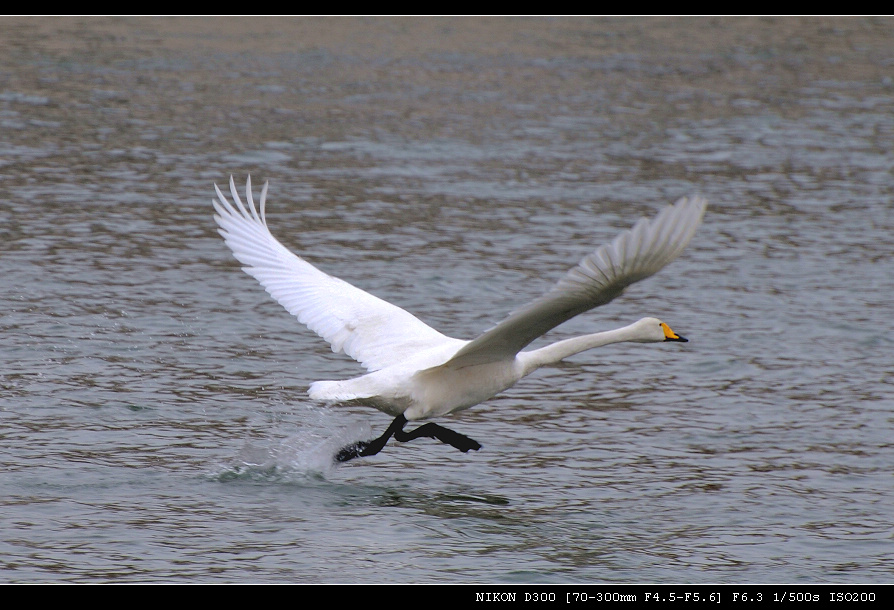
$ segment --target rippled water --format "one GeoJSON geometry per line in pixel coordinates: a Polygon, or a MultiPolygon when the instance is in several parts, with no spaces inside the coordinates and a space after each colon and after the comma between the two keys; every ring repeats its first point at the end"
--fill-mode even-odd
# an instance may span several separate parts
{"type": "Polygon", "coordinates": [[[894,528],[892,358],[894,103],[892,20],[565,19],[1,19],[0,27],[0,307],[0,577],[3,581],[350,582],[890,582],[894,528]],[[212,183],[248,175],[271,183],[267,218],[276,236],[321,268],[410,310],[446,334],[470,338],[545,289],[583,254],[681,195],[699,191],[712,202],[704,224],[681,259],[619,300],[555,330],[549,340],[622,325],[645,315],[658,315],[691,341],[684,345],[616,345],[575,357],[444,423],[483,442],[482,451],[466,455],[429,440],[391,444],[375,458],[331,466],[337,446],[384,430],[390,418],[368,408],[329,409],[306,399],[308,382],[356,375],[362,370],[291,319],[233,260],[211,221],[212,183]]]}

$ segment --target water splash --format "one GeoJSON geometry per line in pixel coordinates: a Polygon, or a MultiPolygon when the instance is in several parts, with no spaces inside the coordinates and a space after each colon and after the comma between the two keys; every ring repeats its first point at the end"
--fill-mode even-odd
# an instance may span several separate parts
{"type": "MultiPolygon", "coordinates": [[[[271,432],[271,437],[266,440],[248,439],[233,458],[219,465],[211,474],[211,478],[223,481],[242,479],[272,481],[288,481],[324,478],[339,466],[334,460],[335,454],[345,445],[362,438],[368,438],[373,434],[368,423],[328,425],[321,421],[284,436],[276,436],[276,429],[271,432]]],[[[335,420],[334,414],[330,414],[326,419],[335,420]]]]}

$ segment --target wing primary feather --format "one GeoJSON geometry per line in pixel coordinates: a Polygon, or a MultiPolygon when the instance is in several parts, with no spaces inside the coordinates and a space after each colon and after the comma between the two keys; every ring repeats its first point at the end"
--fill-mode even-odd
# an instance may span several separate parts
{"type": "Polygon", "coordinates": [[[268,230],[265,215],[267,184],[262,189],[258,208],[255,204],[249,179],[246,184],[246,205],[241,201],[232,176],[230,182],[231,204],[216,184],[217,200],[213,201],[218,230],[246,273],[258,280],[268,293],[300,321],[329,342],[333,351],[346,353],[370,370],[377,370],[405,360],[419,352],[453,342],[458,346],[465,343],[439,333],[408,312],[324,272],[289,251],[268,230]]]}
{"type": "Polygon", "coordinates": [[[641,219],[631,228],[585,257],[562,277],[547,293],[516,310],[504,320],[463,347],[448,363],[456,368],[500,360],[515,354],[537,338],[563,322],[592,308],[606,304],[621,294],[630,285],[651,276],[679,256],[691,239],[702,218],[707,202],[703,198],[696,196],[691,198],[681,198],[675,204],[668,206],[652,219],[641,219]]]}

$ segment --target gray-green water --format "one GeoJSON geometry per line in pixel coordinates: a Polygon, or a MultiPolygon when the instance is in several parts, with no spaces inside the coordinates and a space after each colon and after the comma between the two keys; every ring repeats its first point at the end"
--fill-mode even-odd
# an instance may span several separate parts
{"type": "Polygon", "coordinates": [[[0,19],[0,580],[7,582],[891,582],[894,543],[892,358],[894,103],[892,19],[0,19]],[[308,382],[356,375],[362,370],[293,320],[232,260],[211,219],[212,184],[248,175],[270,185],[268,219],[274,235],[323,269],[408,309],[446,334],[469,339],[542,291],[585,253],[679,196],[699,191],[712,202],[704,224],[682,258],[617,301],[559,328],[549,340],[619,326],[645,315],[658,315],[691,341],[684,345],[618,345],[583,354],[443,423],[482,442],[482,451],[466,455],[429,440],[390,445],[377,457],[332,467],[335,447],[383,430],[390,418],[370,409],[327,409],[307,401],[308,382]]]}

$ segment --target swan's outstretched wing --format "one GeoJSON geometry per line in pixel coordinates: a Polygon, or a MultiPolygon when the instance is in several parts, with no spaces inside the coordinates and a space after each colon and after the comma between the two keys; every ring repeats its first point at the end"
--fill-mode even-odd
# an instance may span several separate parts
{"type": "Polygon", "coordinates": [[[258,211],[252,198],[250,177],[246,185],[247,207],[240,199],[231,176],[229,188],[236,206],[232,205],[215,185],[218,200],[213,200],[219,232],[246,272],[256,278],[271,296],[309,328],[328,341],[336,353],[343,352],[359,362],[370,371],[379,370],[426,349],[457,339],[449,338],[430,327],[408,312],[334,277],[327,275],[286,249],[269,231],[265,217],[266,183],[262,191],[258,211]]]}
{"type": "Polygon", "coordinates": [[[590,309],[607,303],[617,297],[630,285],[654,274],[677,257],[688,244],[700,222],[707,203],[705,199],[697,197],[679,199],[674,205],[667,207],[651,220],[643,218],[632,227],[584,258],[562,278],[547,293],[512,313],[509,317],[462,348],[445,366],[456,368],[510,358],[534,340],[563,322],[590,309]]]}

